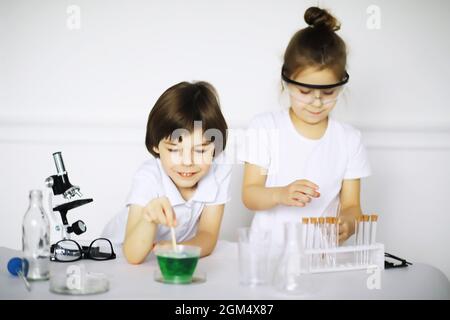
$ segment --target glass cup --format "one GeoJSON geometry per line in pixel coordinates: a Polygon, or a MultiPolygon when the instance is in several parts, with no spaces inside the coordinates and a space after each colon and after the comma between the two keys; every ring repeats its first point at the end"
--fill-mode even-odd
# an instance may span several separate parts
{"type": "Polygon", "coordinates": [[[262,285],[268,284],[270,279],[269,260],[269,249],[271,237],[270,231],[251,229],[246,227],[238,229],[239,235],[239,242],[238,246],[239,252],[239,280],[241,285],[249,286],[262,285]]]}
{"type": "Polygon", "coordinates": [[[177,245],[175,249],[170,244],[165,246],[158,246],[155,250],[155,254],[165,283],[184,284],[191,283],[201,252],[201,248],[196,246],[181,245],[177,245]]]}

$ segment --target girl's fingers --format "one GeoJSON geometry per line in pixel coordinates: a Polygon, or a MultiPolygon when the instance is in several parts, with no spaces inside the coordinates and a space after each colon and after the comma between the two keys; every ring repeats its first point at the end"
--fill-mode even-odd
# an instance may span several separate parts
{"type": "Polygon", "coordinates": [[[319,186],[312,182],[308,180],[297,180],[295,183],[295,184],[304,185],[309,187],[313,189],[319,189],[319,186]]]}
{"type": "Polygon", "coordinates": [[[311,198],[304,194],[305,193],[299,192],[298,191],[294,193],[293,198],[297,200],[302,202],[307,203],[311,201],[311,198]]]}
{"type": "Polygon", "coordinates": [[[343,242],[348,239],[351,235],[350,231],[350,227],[348,223],[342,222],[344,223],[340,223],[339,228],[339,241],[340,243],[343,242]]]}
{"type": "Polygon", "coordinates": [[[344,226],[340,226],[339,231],[339,237],[343,238],[344,241],[348,236],[348,229],[346,225],[342,225],[344,226]]]}
{"type": "Polygon", "coordinates": [[[348,232],[348,225],[345,223],[341,223],[339,226],[339,235],[343,234],[348,232]]]}
{"type": "Polygon", "coordinates": [[[295,190],[296,192],[300,192],[308,195],[315,198],[320,196],[320,193],[315,190],[315,189],[308,186],[302,185],[296,185],[296,189],[295,190]]]}
{"type": "Polygon", "coordinates": [[[305,203],[304,202],[299,200],[300,199],[292,198],[291,198],[289,202],[290,207],[291,206],[304,207],[305,205],[305,203]]]}

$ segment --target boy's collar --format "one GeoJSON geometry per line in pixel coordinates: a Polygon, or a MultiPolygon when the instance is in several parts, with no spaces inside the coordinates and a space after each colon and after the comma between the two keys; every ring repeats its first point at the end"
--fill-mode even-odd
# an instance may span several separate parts
{"type": "Polygon", "coordinates": [[[213,162],[207,174],[200,180],[198,184],[197,189],[192,198],[192,201],[202,202],[206,203],[213,202],[216,198],[218,190],[218,185],[214,171],[215,171],[215,163],[213,162]]]}

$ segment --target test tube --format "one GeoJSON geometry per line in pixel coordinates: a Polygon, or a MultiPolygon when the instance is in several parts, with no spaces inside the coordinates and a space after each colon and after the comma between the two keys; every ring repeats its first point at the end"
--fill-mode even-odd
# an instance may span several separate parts
{"type": "MultiPolygon", "coordinates": [[[[364,226],[364,233],[363,242],[364,246],[369,246],[370,244],[370,238],[371,236],[370,231],[371,233],[370,226],[370,219],[369,215],[365,215],[363,216],[364,226]]],[[[369,249],[366,248],[364,251],[364,264],[368,264],[369,249]]]]}
{"type": "Polygon", "coordinates": [[[358,237],[359,232],[358,223],[358,218],[357,216],[354,220],[354,237],[355,257],[355,264],[357,264],[358,260],[358,253],[357,249],[358,243],[358,237]]]}
{"type": "Polygon", "coordinates": [[[303,218],[302,219],[302,244],[304,249],[307,249],[308,234],[308,230],[309,218],[305,217],[303,218]]]}
{"type": "MultiPolygon", "coordinates": [[[[312,222],[312,218],[306,218],[307,220],[307,236],[306,243],[307,241],[306,247],[309,249],[313,249],[314,237],[314,226],[312,222]]],[[[306,220],[305,221],[306,223],[306,220]]]]}
{"type": "MultiPolygon", "coordinates": [[[[333,237],[332,230],[333,230],[332,226],[333,218],[331,217],[326,217],[325,219],[326,224],[327,242],[327,248],[333,249],[334,248],[333,241],[333,237]]],[[[333,256],[332,254],[328,254],[327,259],[327,264],[331,265],[332,263],[334,266],[333,260],[333,256]]]]}
{"type": "Polygon", "coordinates": [[[333,247],[332,238],[332,217],[326,217],[325,220],[326,224],[327,240],[327,245],[330,249],[331,248],[333,247]]]}
{"type": "Polygon", "coordinates": [[[376,242],[376,231],[377,225],[378,215],[374,214],[370,216],[371,227],[370,231],[371,237],[370,243],[373,244],[377,243],[376,242]]]}
{"type": "MultiPolygon", "coordinates": [[[[372,245],[376,243],[376,231],[377,225],[378,215],[374,214],[370,216],[370,225],[371,223],[370,232],[370,244],[372,244],[372,245]]],[[[373,253],[371,253],[370,263],[372,263],[372,261],[373,253]]]]}
{"type": "MultiPolygon", "coordinates": [[[[335,249],[336,247],[336,243],[335,224],[335,218],[333,217],[329,217],[327,220],[328,227],[329,231],[329,244],[330,248],[335,249]]],[[[332,265],[335,266],[335,259],[336,255],[334,252],[330,257],[332,265]]]]}
{"type": "Polygon", "coordinates": [[[306,255],[306,250],[310,248],[308,247],[309,243],[309,237],[310,239],[309,232],[309,218],[307,217],[303,217],[302,220],[302,243],[304,256],[301,259],[301,264],[303,269],[304,267],[305,271],[305,272],[309,272],[309,259],[307,253],[306,255]]]}
{"type": "MultiPolygon", "coordinates": [[[[311,220],[313,219],[311,218],[305,218],[305,220],[303,221],[307,222],[307,228],[306,247],[308,249],[313,249],[314,237],[314,225],[311,220]]],[[[310,253],[308,253],[307,258],[307,266],[308,272],[312,267],[312,260],[313,262],[312,254],[310,253]]]]}
{"type": "Polygon", "coordinates": [[[366,242],[364,241],[365,235],[365,231],[367,231],[364,224],[365,216],[363,215],[361,216],[360,217],[359,225],[360,233],[360,256],[360,264],[364,265],[365,257],[364,243],[366,242]]]}
{"type": "Polygon", "coordinates": [[[360,247],[362,244],[363,231],[364,231],[363,227],[363,223],[362,216],[358,216],[355,220],[356,231],[355,240],[357,249],[356,254],[356,262],[357,264],[361,264],[362,256],[362,252],[360,251],[360,247]]]}
{"type": "MultiPolygon", "coordinates": [[[[325,218],[323,217],[319,217],[318,219],[319,223],[320,237],[320,248],[321,250],[326,249],[326,241],[325,222],[325,218]]],[[[320,264],[322,268],[326,259],[326,254],[322,252],[319,256],[320,260],[320,264]]]]}
{"type": "MultiPolygon", "coordinates": [[[[318,219],[315,217],[311,217],[310,219],[312,230],[312,249],[319,249],[320,247],[320,231],[318,227],[318,219]]],[[[316,253],[312,255],[312,268],[316,268],[317,266],[317,255],[316,253]]]]}
{"type": "MultiPolygon", "coordinates": [[[[339,241],[338,226],[338,219],[337,217],[333,217],[333,223],[332,227],[333,229],[334,237],[333,242],[334,240],[334,246],[336,249],[339,245],[339,241]]],[[[336,259],[336,253],[335,255],[335,261],[336,259]]]]}
{"type": "Polygon", "coordinates": [[[319,217],[318,219],[320,234],[320,248],[324,248],[325,233],[324,232],[325,222],[325,218],[323,217],[319,217]]]}
{"type": "Polygon", "coordinates": [[[340,221],[341,221],[339,217],[336,217],[335,220],[335,226],[336,242],[336,247],[339,247],[339,225],[340,221]]]}

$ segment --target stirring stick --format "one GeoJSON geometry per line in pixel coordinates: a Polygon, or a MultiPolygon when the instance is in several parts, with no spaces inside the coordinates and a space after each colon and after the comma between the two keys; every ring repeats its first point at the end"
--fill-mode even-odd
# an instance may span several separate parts
{"type": "Polygon", "coordinates": [[[339,199],[336,215],[336,247],[339,247],[339,228],[340,218],[339,220],[341,209],[341,202],[339,199]]]}
{"type": "Polygon", "coordinates": [[[172,242],[173,249],[176,253],[177,251],[177,247],[176,243],[175,230],[172,226],[171,228],[171,232],[172,242]]]}

